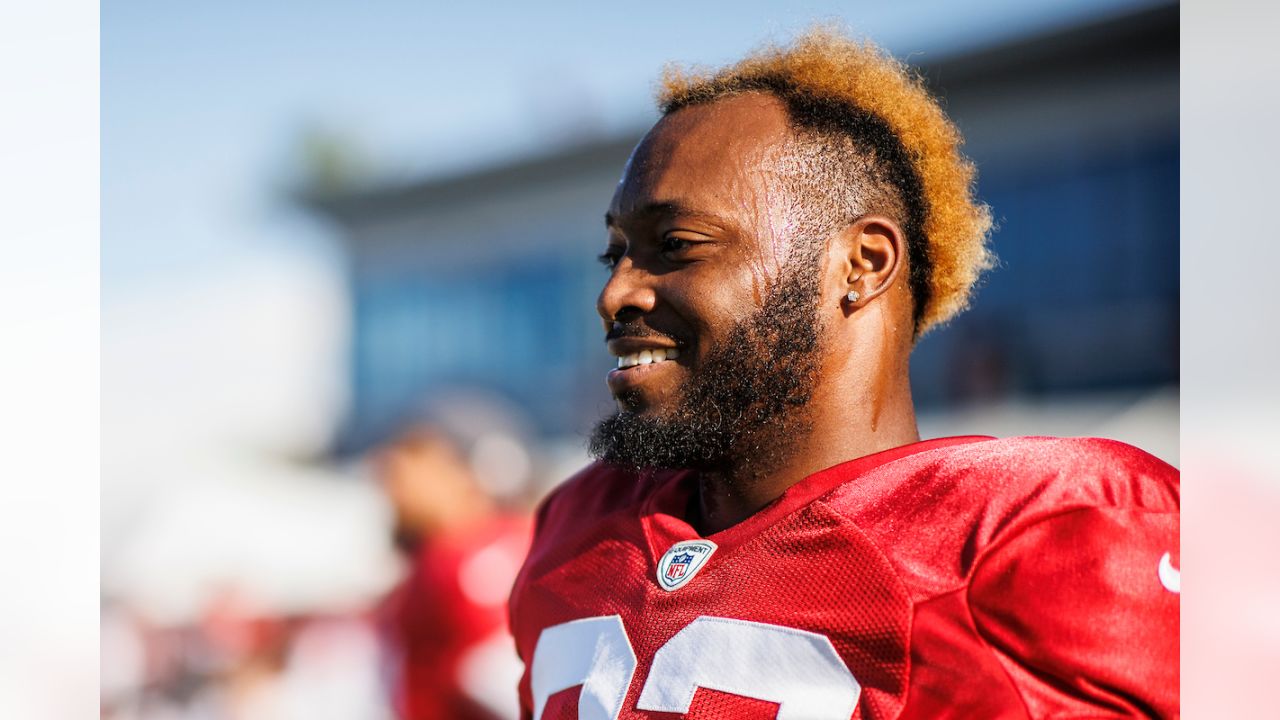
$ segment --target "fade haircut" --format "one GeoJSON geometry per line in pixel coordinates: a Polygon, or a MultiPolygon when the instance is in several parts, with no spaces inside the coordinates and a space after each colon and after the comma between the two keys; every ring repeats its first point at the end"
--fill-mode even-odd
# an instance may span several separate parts
{"type": "Polygon", "coordinates": [[[988,208],[974,198],[975,166],[960,153],[961,136],[916,75],[871,42],[854,40],[832,28],[818,27],[798,37],[788,46],[767,46],[730,67],[709,71],[667,67],[657,99],[662,115],[745,92],[766,92],[785,104],[796,138],[790,155],[802,171],[808,227],[824,237],[869,213],[886,214],[901,225],[907,245],[908,281],[913,299],[913,319],[916,338],[964,310],[978,277],[994,263],[986,244],[992,222],[988,208]]]}

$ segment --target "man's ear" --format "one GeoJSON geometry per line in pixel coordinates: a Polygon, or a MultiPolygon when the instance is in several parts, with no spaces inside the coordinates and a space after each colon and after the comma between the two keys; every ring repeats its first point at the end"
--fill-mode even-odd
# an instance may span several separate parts
{"type": "Polygon", "coordinates": [[[836,245],[840,254],[838,266],[842,275],[838,280],[844,284],[844,294],[855,292],[857,300],[845,300],[849,307],[860,307],[891,288],[904,268],[906,258],[905,237],[897,222],[885,216],[872,214],[860,217],[841,232],[836,245]]]}

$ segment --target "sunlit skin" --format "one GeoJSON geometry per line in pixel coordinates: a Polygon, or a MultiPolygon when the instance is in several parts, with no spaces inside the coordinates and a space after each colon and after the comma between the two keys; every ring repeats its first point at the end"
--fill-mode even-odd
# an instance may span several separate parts
{"type": "MultiPolygon", "coordinates": [[[[646,349],[679,346],[678,359],[609,373],[608,384],[623,410],[661,415],[673,409],[682,383],[738,320],[758,310],[793,248],[797,204],[806,202],[782,179],[786,171],[785,143],[791,132],[784,106],[768,94],[748,93],[685,108],[665,117],[643,139],[632,155],[606,216],[609,238],[605,255],[612,271],[596,303],[607,333],[617,323],[633,323],[655,332],[655,336],[609,340],[610,352],[620,356],[646,349]]],[[[773,439],[785,452],[765,476],[753,471],[753,457],[733,457],[731,467],[699,474],[698,529],[706,535],[730,527],[764,507],[806,476],[838,463],[919,440],[908,380],[908,358],[913,341],[904,238],[892,218],[868,214],[827,238],[821,270],[821,292],[816,318],[822,338],[818,386],[805,409],[808,431],[801,436],[773,439]],[[861,295],[853,304],[845,298],[850,289],[861,295]]]]}

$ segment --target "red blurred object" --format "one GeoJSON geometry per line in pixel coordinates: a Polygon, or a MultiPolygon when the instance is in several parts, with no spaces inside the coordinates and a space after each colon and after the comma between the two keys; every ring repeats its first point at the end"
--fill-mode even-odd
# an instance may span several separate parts
{"type": "Polygon", "coordinates": [[[292,623],[286,618],[270,615],[254,607],[241,592],[233,588],[228,588],[219,593],[207,609],[201,623],[202,636],[207,640],[211,650],[229,662],[251,657],[269,658],[277,663],[281,663],[292,629],[292,623]]]}
{"type": "MultiPolygon", "coordinates": [[[[524,518],[496,516],[488,521],[461,529],[442,533],[420,544],[413,556],[410,574],[386,599],[381,612],[393,657],[394,693],[397,710],[405,720],[492,720],[499,715],[486,701],[491,692],[482,683],[486,673],[499,678],[506,668],[500,667],[505,649],[510,664],[519,664],[509,640],[506,601],[517,570],[529,547],[530,523],[524,518]]],[[[507,687],[505,694],[514,694],[514,687],[507,687]]]]}

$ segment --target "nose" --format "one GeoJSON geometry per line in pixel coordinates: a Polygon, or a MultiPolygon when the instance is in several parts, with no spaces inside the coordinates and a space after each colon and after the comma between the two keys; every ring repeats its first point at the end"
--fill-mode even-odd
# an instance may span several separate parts
{"type": "Polygon", "coordinates": [[[597,311],[604,323],[607,330],[614,321],[625,321],[652,311],[656,302],[656,294],[651,275],[635,265],[630,256],[624,255],[618,262],[597,298],[597,311]]]}

